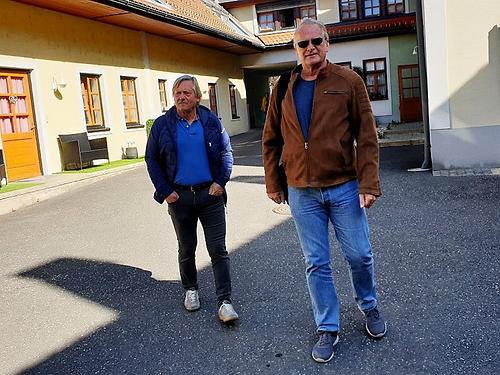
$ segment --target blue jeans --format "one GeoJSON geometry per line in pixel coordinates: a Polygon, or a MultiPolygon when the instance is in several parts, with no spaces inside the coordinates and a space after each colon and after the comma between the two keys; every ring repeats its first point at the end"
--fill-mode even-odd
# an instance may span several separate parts
{"type": "Polygon", "coordinates": [[[351,278],[356,301],[360,309],[366,311],[377,306],[375,286],[373,260],[371,246],[369,241],[368,224],[365,212],[360,206],[357,179],[339,185],[326,188],[299,188],[289,187],[289,202],[306,263],[306,276],[313,309],[314,316],[318,331],[339,331],[339,303],[334,284],[331,265],[331,256],[328,232],[329,220],[333,225],[334,231],[344,255],[350,266],[351,278]]]}

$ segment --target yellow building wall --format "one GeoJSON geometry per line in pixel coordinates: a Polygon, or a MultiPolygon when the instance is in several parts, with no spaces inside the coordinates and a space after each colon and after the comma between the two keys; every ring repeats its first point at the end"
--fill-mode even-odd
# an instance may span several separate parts
{"type": "Polygon", "coordinates": [[[111,160],[119,160],[122,156],[122,149],[132,142],[138,147],[139,156],[145,152],[146,128],[126,129],[120,83],[120,76],[134,77],[136,81],[140,123],[145,124],[147,119],[159,117],[161,110],[158,88],[158,79],[167,79],[169,104],[173,104],[170,87],[174,79],[181,74],[193,74],[199,79],[203,94],[202,104],[208,105],[208,82],[217,82],[219,114],[230,136],[249,129],[245,99],[246,95],[238,56],[220,52],[143,33],[5,0],[0,0],[0,16],[2,23],[0,30],[0,69],[17,69],[31,71],[30,78],[42,164],[44,175],[62,171],[57,140],[58,135],[86,131],[80,84],[80,74],[99,74],[105,126],[111,129],[105,132],[89,133],[89,138],[106,136],[111,160]],[[228,84],[230,79],[237,86],[242,102],[238,104],[240,119],[231,120],[231,116],[228,84]],[[58,81],[64,80],[67,86],[54,93],[52,86],[54,77],[58,81]]]}
{"type": "Polygon", "coordinates": [[[500,125],[500,2],[496,0],[481,0],[481,11],[471,12],[477,5],[477,1],[470,0],[446,1],[446,13],[448,48],[448,73],[450,100],[451,124],[453,128],[461,128],[494,125],[500,125]]]}

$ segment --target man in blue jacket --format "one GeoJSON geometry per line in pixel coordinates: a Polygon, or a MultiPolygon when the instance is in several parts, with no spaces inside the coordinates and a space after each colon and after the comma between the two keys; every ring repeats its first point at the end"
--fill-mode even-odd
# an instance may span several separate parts
{"type": "Polygon", "coordinates": [[[237,320],[238,316],[231,303],[231,284],[229,259],[225,243],[226,230],[225,211],[225,185],[229,181],[233,162],[232,150],[228,135],[218,118],[207,108],[199,104],[202,94],[196,78],[188,75],[183,75],[174,82],[173,91],[175,106],[155,120],[147,142],[145,158],[149,174],[155,188],[154,199],[160,203],[167,202],[170,215],[176,232],[178,243],[178,260],[182,284],[186,291],[184,301],[185,308],[189,311],[197,311],[200,307],[195,256],[197,241],[197,224],[199,219],[203,227],[205,238],[213,269],[218,303],[218,318],[225,323],[237,320]]]}

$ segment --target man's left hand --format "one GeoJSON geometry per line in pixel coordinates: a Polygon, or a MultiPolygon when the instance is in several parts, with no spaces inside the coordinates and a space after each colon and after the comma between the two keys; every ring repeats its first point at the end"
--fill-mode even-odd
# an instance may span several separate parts
{"type": "Polygon", "coordinates": [[[362,208],[369,208],[374,204],[377,199],[377,197],[371,194],[367,194],[366,193],[362,194],[359,194],[360,206],[362,208]]]}
{"type": "Polygon", "coordinates": [[[209,190],[209,194],[215,196],[220,196],[224,193],[224,189],[218,184],[215,182],[213,182],[210,187],[209,190]]]}

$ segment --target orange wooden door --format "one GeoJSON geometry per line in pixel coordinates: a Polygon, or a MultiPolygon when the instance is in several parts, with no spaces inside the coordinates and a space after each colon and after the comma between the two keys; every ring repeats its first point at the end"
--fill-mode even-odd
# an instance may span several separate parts
{"type": "Polygon", "coordinates": [[[422,121],[422,113],[420,87],[419,72],[417,63],[411,65],[402,65],[398,66],[399,86],[400,111],[401,121],[404,122],[422,121]]]}
{"type": "Polygon", "coordinates": [[[0,70],[0,128],[8,180],[13,181],[37,176],[41,175],[38,146],[36,136],[36,132],[33,114],[28,76],[27,72],[10,71],[0,70]]]}

